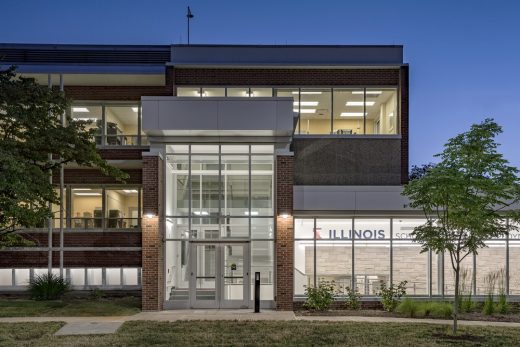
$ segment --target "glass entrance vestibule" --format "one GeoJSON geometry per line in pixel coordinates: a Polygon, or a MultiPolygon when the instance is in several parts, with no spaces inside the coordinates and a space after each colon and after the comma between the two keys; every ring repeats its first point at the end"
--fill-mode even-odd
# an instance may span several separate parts
{"type": "Polygon", "coordinates": [[[261,272],[261,298],[263,306],[273,306],[274,299],[274,145],[234,144],[227,145],[187,144],[187,145],[166,145],[165,176],[165,308],[244,308],[252,306],[254,272],[261,272]]]}

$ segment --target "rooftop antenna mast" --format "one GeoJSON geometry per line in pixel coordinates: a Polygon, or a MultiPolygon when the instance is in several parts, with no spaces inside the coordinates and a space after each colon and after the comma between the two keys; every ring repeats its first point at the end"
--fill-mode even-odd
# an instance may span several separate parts
{"type": "Polygon", "coordinates": [[[194,16],[191,11],[190,7],[188,5],[187,10],[187,16],[186,14],[187,20],[187,40],[188,46],[190,43],[190,18],[191,20],[194,16]]]}

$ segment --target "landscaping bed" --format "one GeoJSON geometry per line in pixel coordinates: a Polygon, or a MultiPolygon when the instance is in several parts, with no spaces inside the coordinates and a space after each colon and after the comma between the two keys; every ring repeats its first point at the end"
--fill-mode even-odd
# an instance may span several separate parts
{"type": "Polygon", "coordinates": [[[61,300],[40,300],[8,299],[0,299],[0,317],[13,317],[46,316],[55,317],[62,316],[121,316],[132,315],[140,312],[141,303],[139,298],[133,297],[109,298],[85,298],[65,297],[61,300]]]}

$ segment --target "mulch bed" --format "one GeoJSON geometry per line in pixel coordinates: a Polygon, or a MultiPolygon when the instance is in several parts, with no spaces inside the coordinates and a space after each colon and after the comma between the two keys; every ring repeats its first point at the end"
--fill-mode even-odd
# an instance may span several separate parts
{"type": "MultiPolygon", "coordinates": [[[[337,316],[351,316],[374,317],[386,317],[407,318],[411,318],[400,314],[379,310],[341,310],[315,311],[302,310],[294,312],[298,316],[328,316],[332,317],[337,316]]],[[[517,313],[508,315],[496,314],[492,316],[487,316],[476,312],[474,313],[469,313],[459,314],[459,320],[489,321],[498,322],[520,322],[520,314],[517,313]]],[[[413,317],[419,319],[445,319],[447,318],[425,317],[413,317]]]]}

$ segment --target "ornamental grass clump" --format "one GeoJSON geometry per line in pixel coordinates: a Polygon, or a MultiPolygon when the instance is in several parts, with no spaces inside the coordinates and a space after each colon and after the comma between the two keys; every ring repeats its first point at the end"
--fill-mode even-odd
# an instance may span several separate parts
{"type": "Polygon", "coordinates": [[[322,281],[316,286],[307,286],[305,289],[306,300],[303,306],[310,310],[320,311],[324,311],[328,310],[331,306],[334,300],[335,288],[335,281],[322,281]]]}
{"type": "Polygon", "coordinates": [[[33,299],[40,300],[58,300],[70,289],[70,285],[68,281],[61,277],[56,275],[47,273],[42,275],[37,275],[32,279],[30,280],[29,287],[29,291],[33,299]]]}

